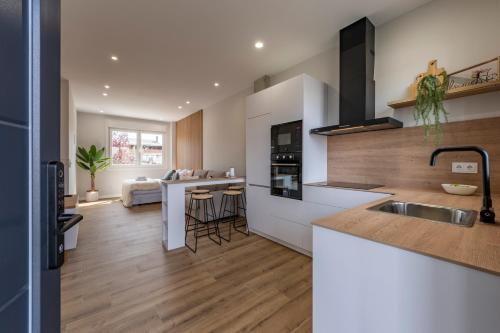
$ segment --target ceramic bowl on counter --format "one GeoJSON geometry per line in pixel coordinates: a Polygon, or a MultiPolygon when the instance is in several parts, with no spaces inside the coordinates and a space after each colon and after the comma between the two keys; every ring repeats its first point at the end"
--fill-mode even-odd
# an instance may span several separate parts
{"type": "Polygon", "coordinates": [[[470,195],[474,194],[478,187],[477,186],[460,184],[441,184],[442,188],[449,194],[462,195],[467,196],[465,195],[470,195]]]}

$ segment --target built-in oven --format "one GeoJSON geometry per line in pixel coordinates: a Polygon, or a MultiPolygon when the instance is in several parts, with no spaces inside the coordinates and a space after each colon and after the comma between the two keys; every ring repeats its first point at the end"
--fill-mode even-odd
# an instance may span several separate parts
{"type": "Polygon", "coordinates": [[[296,121],[294,122],[271,126],[271,182],[270,186],[272,195],[295,199],[302,200],[302,121],[296,121]]]}

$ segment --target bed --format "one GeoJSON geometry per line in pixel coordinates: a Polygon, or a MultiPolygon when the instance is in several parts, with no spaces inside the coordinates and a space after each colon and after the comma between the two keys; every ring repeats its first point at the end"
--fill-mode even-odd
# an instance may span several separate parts
{"type": "Polygon", "coordinates": [[[150,203],[161,202],[162,198],[161,192],[160,179],[155,179],[147,178],[146,180],[142,180],[128,179],[123,182],[122,187],[122,202],[125,207],[131,207],[135,205],[145,204],[150,203]]]}

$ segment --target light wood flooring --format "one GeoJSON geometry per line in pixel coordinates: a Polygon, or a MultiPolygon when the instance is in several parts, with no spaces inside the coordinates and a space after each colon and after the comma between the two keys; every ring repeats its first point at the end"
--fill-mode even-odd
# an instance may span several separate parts
{"type": "Polygon", "coordinates": [[[205,238],[199,240],[197,254],[185,249],[166,252],[161,245],[160,204],[146,205],[128,209],[116,201],[103,201],[93,205],[79,208],[79,212],[85,216],[81,224],[77,249],[66,252],[66,262],[62,269],[62,332],[200,332],[312,332],[312,260],[308,257],[256,235],[247,237],[237,232],[231,243],[224,242],[222,248],[205,238]]]}

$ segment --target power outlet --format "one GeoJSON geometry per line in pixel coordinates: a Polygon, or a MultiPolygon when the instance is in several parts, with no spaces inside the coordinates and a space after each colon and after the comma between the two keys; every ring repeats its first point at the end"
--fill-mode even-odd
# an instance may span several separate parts
{"type": "Polygon", "coordinates": [[[452,173],[478,173],[478,163],[474,162],[452,162],[452,173]]]}

